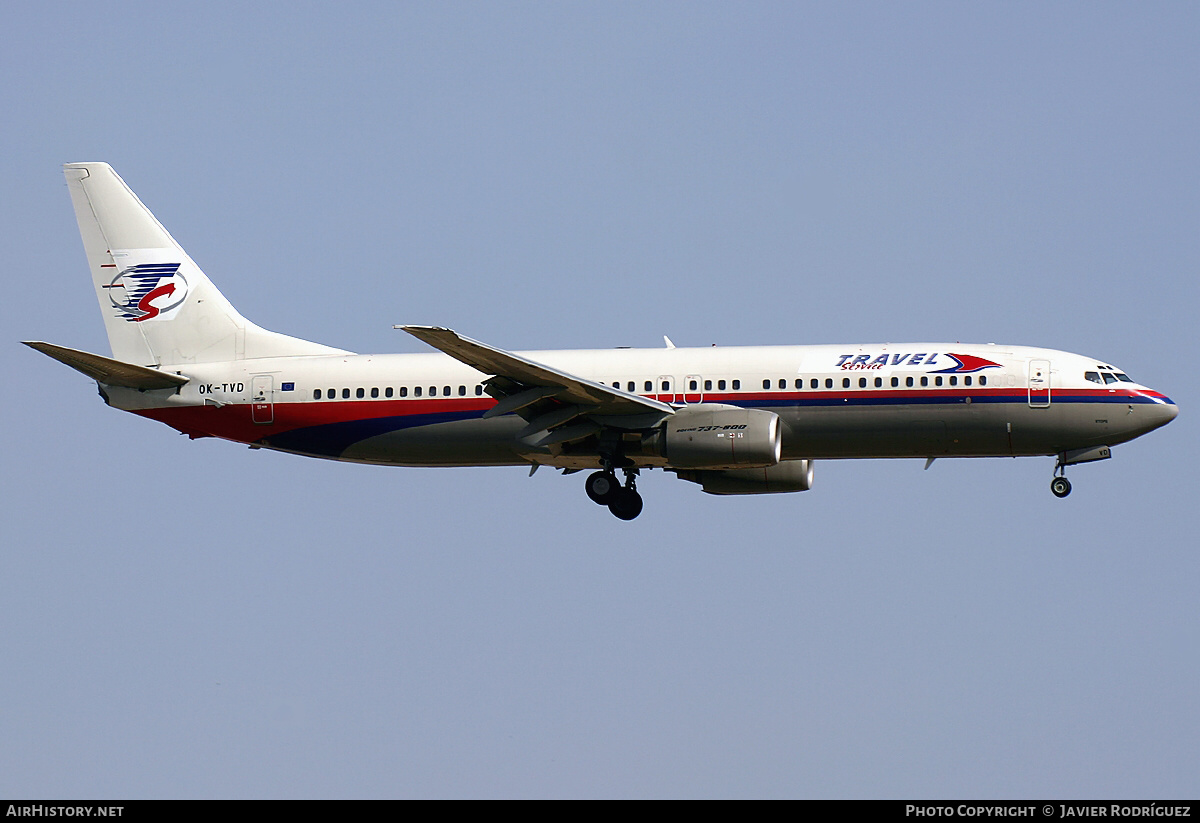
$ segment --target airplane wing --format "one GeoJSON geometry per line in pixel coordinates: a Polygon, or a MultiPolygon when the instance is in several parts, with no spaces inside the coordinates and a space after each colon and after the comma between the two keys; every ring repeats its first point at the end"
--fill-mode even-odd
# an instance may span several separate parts
{"type": "Polygon", "coordinates": [[[544,446],[581,438],[596,432],[605,424],[620,428],[648,428],[675,412],[669,404],[594,382],[462,336],[447,328],[406,325],[397,327],[450,356],[486,374],[494,376],[492,383],[502,394],[494,408],[485,413],[485,417],[516,412],[530,422],[518,436],[538,446],[544,446]],[[509,384],[500,386],[494,378],[504,378],[509,384]],[[556,403],[545,403],[552,398],[556,403]]]}

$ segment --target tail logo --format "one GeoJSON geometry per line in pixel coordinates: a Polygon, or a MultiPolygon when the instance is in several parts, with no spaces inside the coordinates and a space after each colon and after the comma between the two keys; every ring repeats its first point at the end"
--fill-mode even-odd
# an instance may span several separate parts
{"type": "Polygon", "coordinates": [[[184,302],[188,293],[188,283],[179,271],[180,263],[152,263],[132,266],[118,274],[106,287],[113,307],[121,317],[130,322],[139,322],[156,319],[168,319],[184,302]]]}

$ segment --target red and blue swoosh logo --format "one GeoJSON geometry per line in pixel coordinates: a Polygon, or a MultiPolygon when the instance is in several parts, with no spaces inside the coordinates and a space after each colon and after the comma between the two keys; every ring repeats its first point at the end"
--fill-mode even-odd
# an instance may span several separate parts
{"type": "Polygon", "coordinates": [[[180,263],[151,263],[133,266],[121,272],[104,288],[109,289],[109,300],[120,316],[130,322],[140,322],[160,317],[182,305],[188,294],[188,283],[179,271],[180,263]],[[123,299],[117,298],[123,291],[123,299]]]}
{"type": "Polygon", "coordinates": [[[944,355],[956,361],[956,365],[951,367],[930,372],[937,374],[965,374],[978,372],[990,368],[1000,368],[1001,364],[979,357],[972,355],[945,353],[944,355]]]}

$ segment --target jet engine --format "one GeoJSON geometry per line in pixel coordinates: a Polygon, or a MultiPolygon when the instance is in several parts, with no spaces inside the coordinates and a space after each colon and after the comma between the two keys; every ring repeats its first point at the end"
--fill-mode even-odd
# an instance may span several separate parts
{"type": "Polygon", "coordinates": [[[664,457],[671,468],[730,469],[773,466],[779,463],[781,453],[781,432],[779,417],[772,412],[720,404],[695,404],[678,410],[652,432],[643,438],[643,450],[664,457]]]}

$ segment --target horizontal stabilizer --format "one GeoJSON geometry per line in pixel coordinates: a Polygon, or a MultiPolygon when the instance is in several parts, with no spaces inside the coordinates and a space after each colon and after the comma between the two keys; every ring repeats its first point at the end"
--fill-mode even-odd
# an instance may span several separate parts
{"type": "Polygon", "coordinates": [[[87,352],[38,341],[22,341],[28,346],[106,385],[126,387],[136,389],[165,389],[178,387],[188,382],[186,377],[120,361],[87,352]]]}

